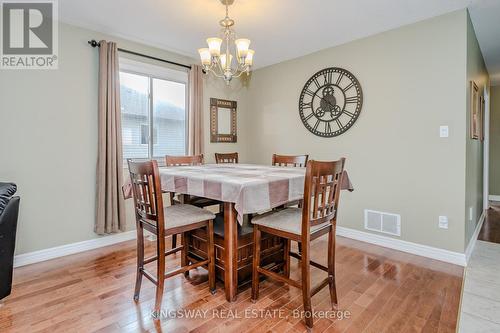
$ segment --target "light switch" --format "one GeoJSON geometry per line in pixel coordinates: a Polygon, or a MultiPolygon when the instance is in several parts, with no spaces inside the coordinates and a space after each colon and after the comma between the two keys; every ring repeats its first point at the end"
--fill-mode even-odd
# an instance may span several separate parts
{"type": "Polygon", "coordinates": [[[440,126],[440,137],[443,138],[448,137],[449,135],[449,130],[448,126],[440,126]]]}
{"type": "Polygon", "coordinates": [[[448,229],[448,217],[446,216],[439,216],[439,228],[446,229],[448,229]]]}

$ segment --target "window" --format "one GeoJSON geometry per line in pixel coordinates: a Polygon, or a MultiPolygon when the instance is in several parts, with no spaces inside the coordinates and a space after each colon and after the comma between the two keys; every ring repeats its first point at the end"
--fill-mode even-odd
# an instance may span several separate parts
{"type": "Polygon", "coordinates": [[[124,159],[132,158],[137,159],[157,159],[162,162],[165,155],[185,155],[187,146],[187,114],[186,110],[187,84],[187,73],[170,69],[140,63],[126,59],[120,59],[120,82],[121,104],[122,134],[123,155],[124,159]]]}

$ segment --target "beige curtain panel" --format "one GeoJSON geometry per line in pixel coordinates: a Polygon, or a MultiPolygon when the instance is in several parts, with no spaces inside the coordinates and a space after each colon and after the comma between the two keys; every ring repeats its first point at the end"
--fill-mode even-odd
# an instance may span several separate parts
{"type": "Polygon", "coordinates": [[[188,117],[189,123],[188,130],[189,128],[188,139],[188,149],[189,155],[196,155],[204,153],[203,140],[204,133],[203,130],[203,74],[201,66],[197,65],[192,65],[189,75],[189,112],[188,117]]]}
{"type": "Polygon", "coordinates": [[[117,48],[116,43],[100,40],[99,59],[98,123],[98,154],[97,165],[96,212],[95,233],[100,234],[114,233],[125,229],[125,205],[121,190],[123,183],[123,165],[121,131],[121,117],[119,71],[117,48]]]}

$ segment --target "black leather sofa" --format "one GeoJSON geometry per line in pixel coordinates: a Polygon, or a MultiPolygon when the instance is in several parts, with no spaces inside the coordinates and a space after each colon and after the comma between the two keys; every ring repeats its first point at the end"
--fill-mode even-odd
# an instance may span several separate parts
{"type": "Polygon", "coordinates": [[[0,300],[11,293],[14,252],[20,198],[14,195],[17,189],[16,185],[12,183],[4,183],[0,182],[0,300]]]}

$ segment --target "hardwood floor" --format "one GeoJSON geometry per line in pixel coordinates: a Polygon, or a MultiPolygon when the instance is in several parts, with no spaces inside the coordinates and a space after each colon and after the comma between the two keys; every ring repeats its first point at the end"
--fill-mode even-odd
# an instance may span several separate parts
{"type": "Polygon", "coordinates": [[[488,241],[486,242],[500,243],[500,203],[495,202],[490,205],[490,208],[486,212],[485,220],[478,236],[478,240],[488,241]]]}
{"type": "MultiPolygon", "coordinates": [[[[163,310],[200,310],[195,318],[172,318],[175,313],[155,323],[149,315],[154,302],[154,287],[149,281],[144,280],[139,303],[133,303],[133,293],[135,274],[135,240],[100,249],[15,269],[13,294],[5,299],[0,307],[0,332],[191,332],[305,332],[304,321],[292,315],[301,309],[302,299],[299,290],[277,282],[267,280],[262,282],[258,302],[254,304],[250,300],[250,286],[245,286],[233,304],[225,300],[223,285],[219,281],[216,296],[208,291],[206,270],[200,269],[191,272],[189,281],[182,275],[166,280],[163,306],[163,310]],[[258,318],[245,318],[245,313],[258,318]]],[[[336,265],[339,308],[350,313],[349,319],[337,320],[327,318],[315,319],[314,332],[455,332],[457,320],[463,271],[461,267],[343,238],[338,236],[336,265]]],[[[325,288],[311,299],[315,311],[330,310],[328,288],[325,288]]],[[[326,265],[326,237],[314,243],[311,257],[326,265]]],[[[315,284],[324,277],[324,272],[312,268],[312,280],[315,284]]],[[[292,259],[291,278],[298,278],[300,273],[296,259],[292,259]]],[[[167,260],[167,269],[174,267],[181,260],[180,254],[167,260]]],[[[147,251],[154,249],[150,245],[147,251]]]]}

